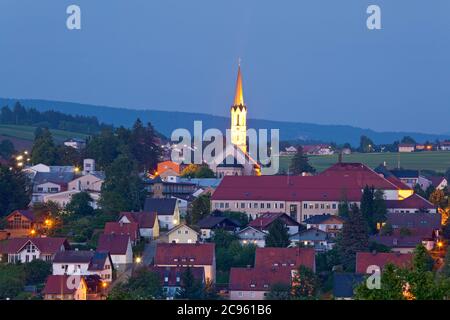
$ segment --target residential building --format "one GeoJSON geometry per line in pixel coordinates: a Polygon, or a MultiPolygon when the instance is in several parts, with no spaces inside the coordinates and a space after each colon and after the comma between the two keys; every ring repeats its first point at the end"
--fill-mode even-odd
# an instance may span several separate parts
{"type": "Polygon", "coordinates": [[[216,277],[216,268],[215,247],[215,243],[204,243],[202,244],[198,243],[192,244],[170,243],[157,243],[154,265],[158,267],[204,267],[205,279],[213,282],[214,284],[216,277]]]}
{"type": "Polygon", "coordinates": [[[32,231],[36,232],[36,233],[44,227],[46,216],[39,217],[30,210],[16,210],[5,217],[6,225],[6,230],[10,235],[11,238],[22,237],[28,237],[32,235],[32,231]]]}
{"type": "MultiPolygon", "coordinates": [[[[169,299],[174,299],[180,291],[184,285],[183,280],[183,274],[187,271],[188,267],[159,267],[151,266],[150,270],[158,274],[160,278],[161,283],[165,296],[169,299]]],[[[200,282],[204,287],[206,283],[204,268],[200,267],[190,267],[190,271],[192,275],[195,280],[200,282]]]]}
{"type": "Polygon", "coordinates": [[[130,238],[132,245],[136,245],[139,242],[140,238],[139,227],[138,223],[134,222],[125,223],[122,221],[118,221],[120,222],[106,222],[104,230],[104,234],[121,235],[128,235],[130,238]]]}
{"type": "Polygon", "coordinates": [[[185,224],[179,224],[179,225],[170,230],[167,234],[169,243],[189,243],[187,244],[196,243],[199,239],[199,233],[190,227],[185,224]]]}
{"type": "Polygon", "coordinates": [[[64,145],[78,150],[84,149],[86,146],[86,140],[81,139],[77,138],[72,138],[65,141],[64,140],[64,145]]]}
{"type": "Polygon", "coordinates": [[[288,230],[289,235],[292,235],[298,233],[300,228],[300,224],[297,221],[286,214],[281,212],[276,213],[268,212],[267,213],[263,213],[257,216],[257,218],[253,220],[249,224],[249,226],[263,231],[268,232],[271,225],[276,221],[281,221],[285,225],[288,230]]]}
{"type": "Polygon", "coordinates": [[[243,229],[236,232],[235,235],[239,238],[239,242],[243,245],[252,244],[257,246],[258,247],[265,247],[265,239],[267,235],[267,233],[258,229],[256,229],[250,226],[248,226],[243,229]]]}
{"type": "Polygon", "coordinates": [[[27,263],[37,259],[45,261],[52,261],[57,253],[61,251],[64,251],[70,248],[66,238],[58,238],[46,237],[44,238],[11,238],[0,243],[0,254],[1,258],[0,261],[11,263],[27,263]]]}
{"type": "Polygon", "coordinates": [[[375,266],[380,268],[381,272],[387,264],[392,264],[398,267],[404,268],[408,268],[412,266],[413,256],[411,253],[406,253],[404,254],[396,252],[397,253],[367,252],[357,252],[356,257],[356,273],[363,274],[367,273],[371,274],[374,272],[368,268],[375,266]]]}
{"type": "Polygon", "coordinates": [[[105,282],[111,282],[113,277],[113,263],[111,257],[108,252],[82,251],[75,250],[73,251],[63,251],[56,254],[52,264],[53,275],[81,275],[79,276],[97,275],[105,282]]]}
{"type": "Polygon", "coordinates": [[[156,212],[121,212],[120,215],[119,222],[125,223],[137,223],[139,228],[139,234],[143,237],[149,239],[156,239],[159,235],[159,223],[156,212]]]}
{"type": "Polygon", "coordinates": [[[398,148],[398,152],[404,153],[408,153],[416,151],[415,150],[415,145],[413,144],[399,144],[398,148]]]}
{"type": "Polygon", "coordinates": [[[332,243],[329,241],[327,232],[314,228],[310,228],[305,230],[304,230],[290,236],[291,247],[302,247],[313,248],[317,251],[324,251],[332,249],[332,243]]]}
{"type": "Polygon", "coordinates": [[[76,178],[68,183],[68,190],[85,191],[96,192],[100,192],[103,183],[105,178],[104,173],[100,172],[91,172],[76,178]]]}
{"type": "Polygon", "coordinates": [[[203,240],[212,238],[214,236],[214,232],[219,229],[231,232],[237,231],[240,227],[239,223],[231,219],[224,216],[219,216],[211,214],[197,222],[197,226],[200,230],[201,238],[203,240]]]}
{"type": "Polygon", "coordinates": [[[344,223],[344,219],[335,215],[326,214],[322,215],[316,215],[312,216],[304,221],[303,223],[306,224],[307,228],[308,229],[312,228],[320,230],[327,233],[328,237],[335,238],[341,231],[343,227],[344,223]]]}
{"type": "Polygon", "coordinates": [[[177,200],[172,198],[173,199],[161,198],[156,199],[154,198],[146,198],[144,206],[144,211],[149,212],[156,212],[159,222],[160,227],[168,230],[172,229],[180,223],[180,214],[177,200]]]}
{"type": "Polygon", "coordinates": [[[429,178],[431,182],[433,187],[436,189],[442,190],[446,188],[448,186],[448,182],[446,178],[444,177],[431,177],[429,178]]]}
{"type": "Polygon", "coordinates": [[[417,194],[413,194],[413,195],[403,200],[387,200],[386,202],[387,212],[394,213],[432,213],[436,214],[437,210],[436,206],[424,198],[417,194]]]}
{"type": "Polygon", "coordinates": [[[87,300],[87,285],[85,279],[82,277],[77,278],[72,276],[64,275],[51,275],[47,278],[45,286],[42,292],[44,296],[44,300],[87,300]]]}
{"type": "Polygon", "coordinates": [[[110,255],[115,269],[120,271],[124,271],[132,265],[133,261],[133,254],[131,241],[129,235],[105,234],[101,234],[98,241],[97,252],[108,252],[110,255]]]}
{"type": "Polygon", "coordinates": [[[299,266],[304,266],[310,269],[315,272],[316,268],[315,257],[315,250],[311,248],[257,248],[255,255],[255,267],[288,267],[292,270],[296,270],[299,266]]]}

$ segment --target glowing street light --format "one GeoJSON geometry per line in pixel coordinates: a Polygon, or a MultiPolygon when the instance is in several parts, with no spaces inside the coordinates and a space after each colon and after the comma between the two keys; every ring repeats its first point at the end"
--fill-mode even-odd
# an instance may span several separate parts
{"type": "Polygon", "coordinates": [[[30,232],[31,235],[34,236],[36,235],[36,230],[34,229],[33,228],[30,232]]]}
{"type": "Polygon", "coordinates": [[[138,265],[139,264],[142,262],[142,258],[140,257],[136,257],[135,261],[138,265]]]}

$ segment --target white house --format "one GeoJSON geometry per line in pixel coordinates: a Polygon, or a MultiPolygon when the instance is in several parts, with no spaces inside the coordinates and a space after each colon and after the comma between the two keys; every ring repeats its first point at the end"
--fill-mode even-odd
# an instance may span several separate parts
{"type": "Polygon", "coordinates": [[[195,243],[198,241],[199,237],[199,233],[185,224],[180,224],[172,229],[167,233],[168,237],[169,243],[195,243]]]}
{"type": "Polygon", "coordinates": [[[47,237],[45,238],[13,238],[0,245],[0,254],[1,258],[0,261],[4,261],[10,263],[18,263],[16,262],[26,263],[38,259],[46,261],[52,261],[57,253],[61,251],[64,251],[69,248],[69,244],[65,238],[55,238],[47,237]]]}
{"type": "Polygon", "coordinates": [[[101,191],[101,187],[103,183],[105,178],[103,174],[101,173],[96,172],[94,173],[89,173],[85,175],[79,177],[75,179],[68,183],[68,190],[70,191],[74,190],[81,191],[92,191],[99,192],[101,191]]]}
{"type": "Polygon", "coordinates": [[[105,252],[83,251],[74,250],[76,251],[68,251],[58,252],[55,256],[52,266],[53,271],[53,275],[78,275],[82,276],[93,275],[98,275],[104,282],[111,282],[113,274],[113,264],[109,253],[105,252]]]}
{"type": "MultiPolygon", "coordinates": [[[[57,203],[60,207],[64,208],[71,200],[74,195],[79,193],[82,191],[74,190],[68,190],[70,191],[59,192],[61,193],[48,194],[43,196],[43,202],[46,202],[51,201],[57,203]]],[[[100,193],[96,192],[91,192],[89,194],[93,200],[90,204],[94,209],[98,209],[98,202],[100,198],[100,193]]]]}
{"type": "Polygon", "coordinates": [[[259,247],[265,247],[265,238],[267,234],[267,233],[261,230],[256,229],[250,226],[247,227],[237,232],[236,235],[239,239],[239,242],[244,245],[249,244],[253,244],[259,247]]]}

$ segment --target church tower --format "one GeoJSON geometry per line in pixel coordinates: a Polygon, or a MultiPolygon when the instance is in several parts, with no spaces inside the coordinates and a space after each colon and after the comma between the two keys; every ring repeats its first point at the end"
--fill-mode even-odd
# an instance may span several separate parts
{"type": "Polygon", "coordinates": [[[243,93],[242,78],[241,70],[239,63],[234,102],[231,108],[231,143],[239,147],[242,151],[247,152],[246,135],[246,128],[247,108],[244,103],[243,93]]]}

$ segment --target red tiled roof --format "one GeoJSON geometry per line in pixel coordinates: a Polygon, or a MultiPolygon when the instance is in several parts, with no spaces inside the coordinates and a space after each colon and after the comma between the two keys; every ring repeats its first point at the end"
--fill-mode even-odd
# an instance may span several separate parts
{"type": "Polygon", "coordinates": [[[344,197],[350,201],[360,201],[363,188],[367,185],[383,190],[399,190],[399,187],[379,175],[365,165],[356,163],[342,163],[337,164],[326,170],[317,176],[225,176],[220,184],[212,196],[212,200],[261,200],[284,201],[340,201],[344,197]]]}
{"type": "Polygon", "coordinates": [[[63,245],[66,249],[70,247],[66,238],[56,238],[47,237],[43,238],[14,238],[5,240],[1,248],[4,254],[14,254],[20,252],[23,247],[29,242],[33,243],[38,249],[42,254],[54,254],[59,251],[63,245]]]}
{"type": "Polygon", "coordinates": [[[108,222],[105,224],[104,233],[107,234],[111,234],[126,235],[130,236],[131,241],[135,242],[138,238],[139,234],[139,228],[137,223],[133,222],[129,223],[115,222],[108,222]]]}
{"type": "Polygon", "coordinates": [[[441,184],[445,179],[445,177],[429,177],[428,179],[431,181],[433,186],[436,187],[440,185],[438,184],[441,184]]]}
{"type": "Polygon", "coordinates": [[[251,227],[259,229],[267,229],[271,223],[272,224],[276,219],[282,218],[284,223],[285,223],[290,226],[297,226],[300,224],[284,213],[264,213],[259,215],[258,216],[255,220],[252,220],[249,224],[251,227]]]}
{"type": "Polygon", "coordinates": [[[413,195],[403,200],[386,200],[386,205],[388,209],[434,209],[436,208],[433,204],[417,194],[413,194],[413,195]]]}
{"type": "Polygon", "coordinates": [[[140,229],[141,228],[152,228],[154,227],[157,216],[156,212],[120,212],[120,217],[126,216],[129,221],[133,222],[138,223],[140,229]]]}
{"type": "Polygon", "coordinates": [[[127,253],[128,245],[130,238],[128,235],[108,234],[101,234],[99,238],[98,243],[97,251],[102,252],[108,252],[112,255],[123,255],[127,253]]]}
{"type": "Polygon", "coordinates": [[[269,268],[274,267],[286,267],[297,268],[300,266],[304,266],[309,268],[315,272],[315,250],[312,248],[257,248],[255,256],[255,267],[269,268]]]}
{"type": "Polygon", "coordinates": [[[385,178],[387,179],[387,180],[395,185],[402,190],[408,190],[411,188],[403,182],[401,180],[394,176],[390,176],[385,178]]]}
{"type": "MultiPolygon", "coordinates": [[[[42,293],[47,294],[73,294],[77,291],[76,281],[77,281],[75,277],[69,279],[69,275],[49,275],[42,293]]],[[[80,277],[82,282],[86,281],[81,277],[80,277]]]]}
{"type": "Polygon", "coordinates": [[[215,243],[209,243],[184,244],[174,243],[158,243],[156,247],[155,264],[156,266],[165,265],[172,265],[176,266],[189,265],[212,265],[215,257],[215,243]]]}
{"type": "MultiPolygon", "coordinates": [[[[161,267],[151,266],[149,270],[155,272],[159,275],[161,282],[162,286],[178,286],[182,285],[182,277],[183,273],[187,270],[187,267],[161,267]],[[177,281],[177,277],[179,277],[181,281],[177,281]]],[[[205,279],[204,272],[204,267],[190,267],[192,274],[195,279],[204,283],[205,279]]]]}
{"type": "Polygon", "coordinates": [[[408,267],[412,264],[413,255],[410,253],[403,254],[397,253],[379,253],[361,252],[357,252],[356,257],[356,273],[366,273],[368,267],[373,265],[378,266],[382,269],[384,269],[385,265],[389,263],[393,264],[398,267],[408,267]]]}
{"type": "Polygon", "coordinates": [[[278,268],[254,267],[256,268],[231,268],[230,273],[229,290],[238,291],[270,291],[270,286],[276,283],[284,283],[290,285],[292,281],[291,270],[292,269],[284,267],[278,268]]]}

